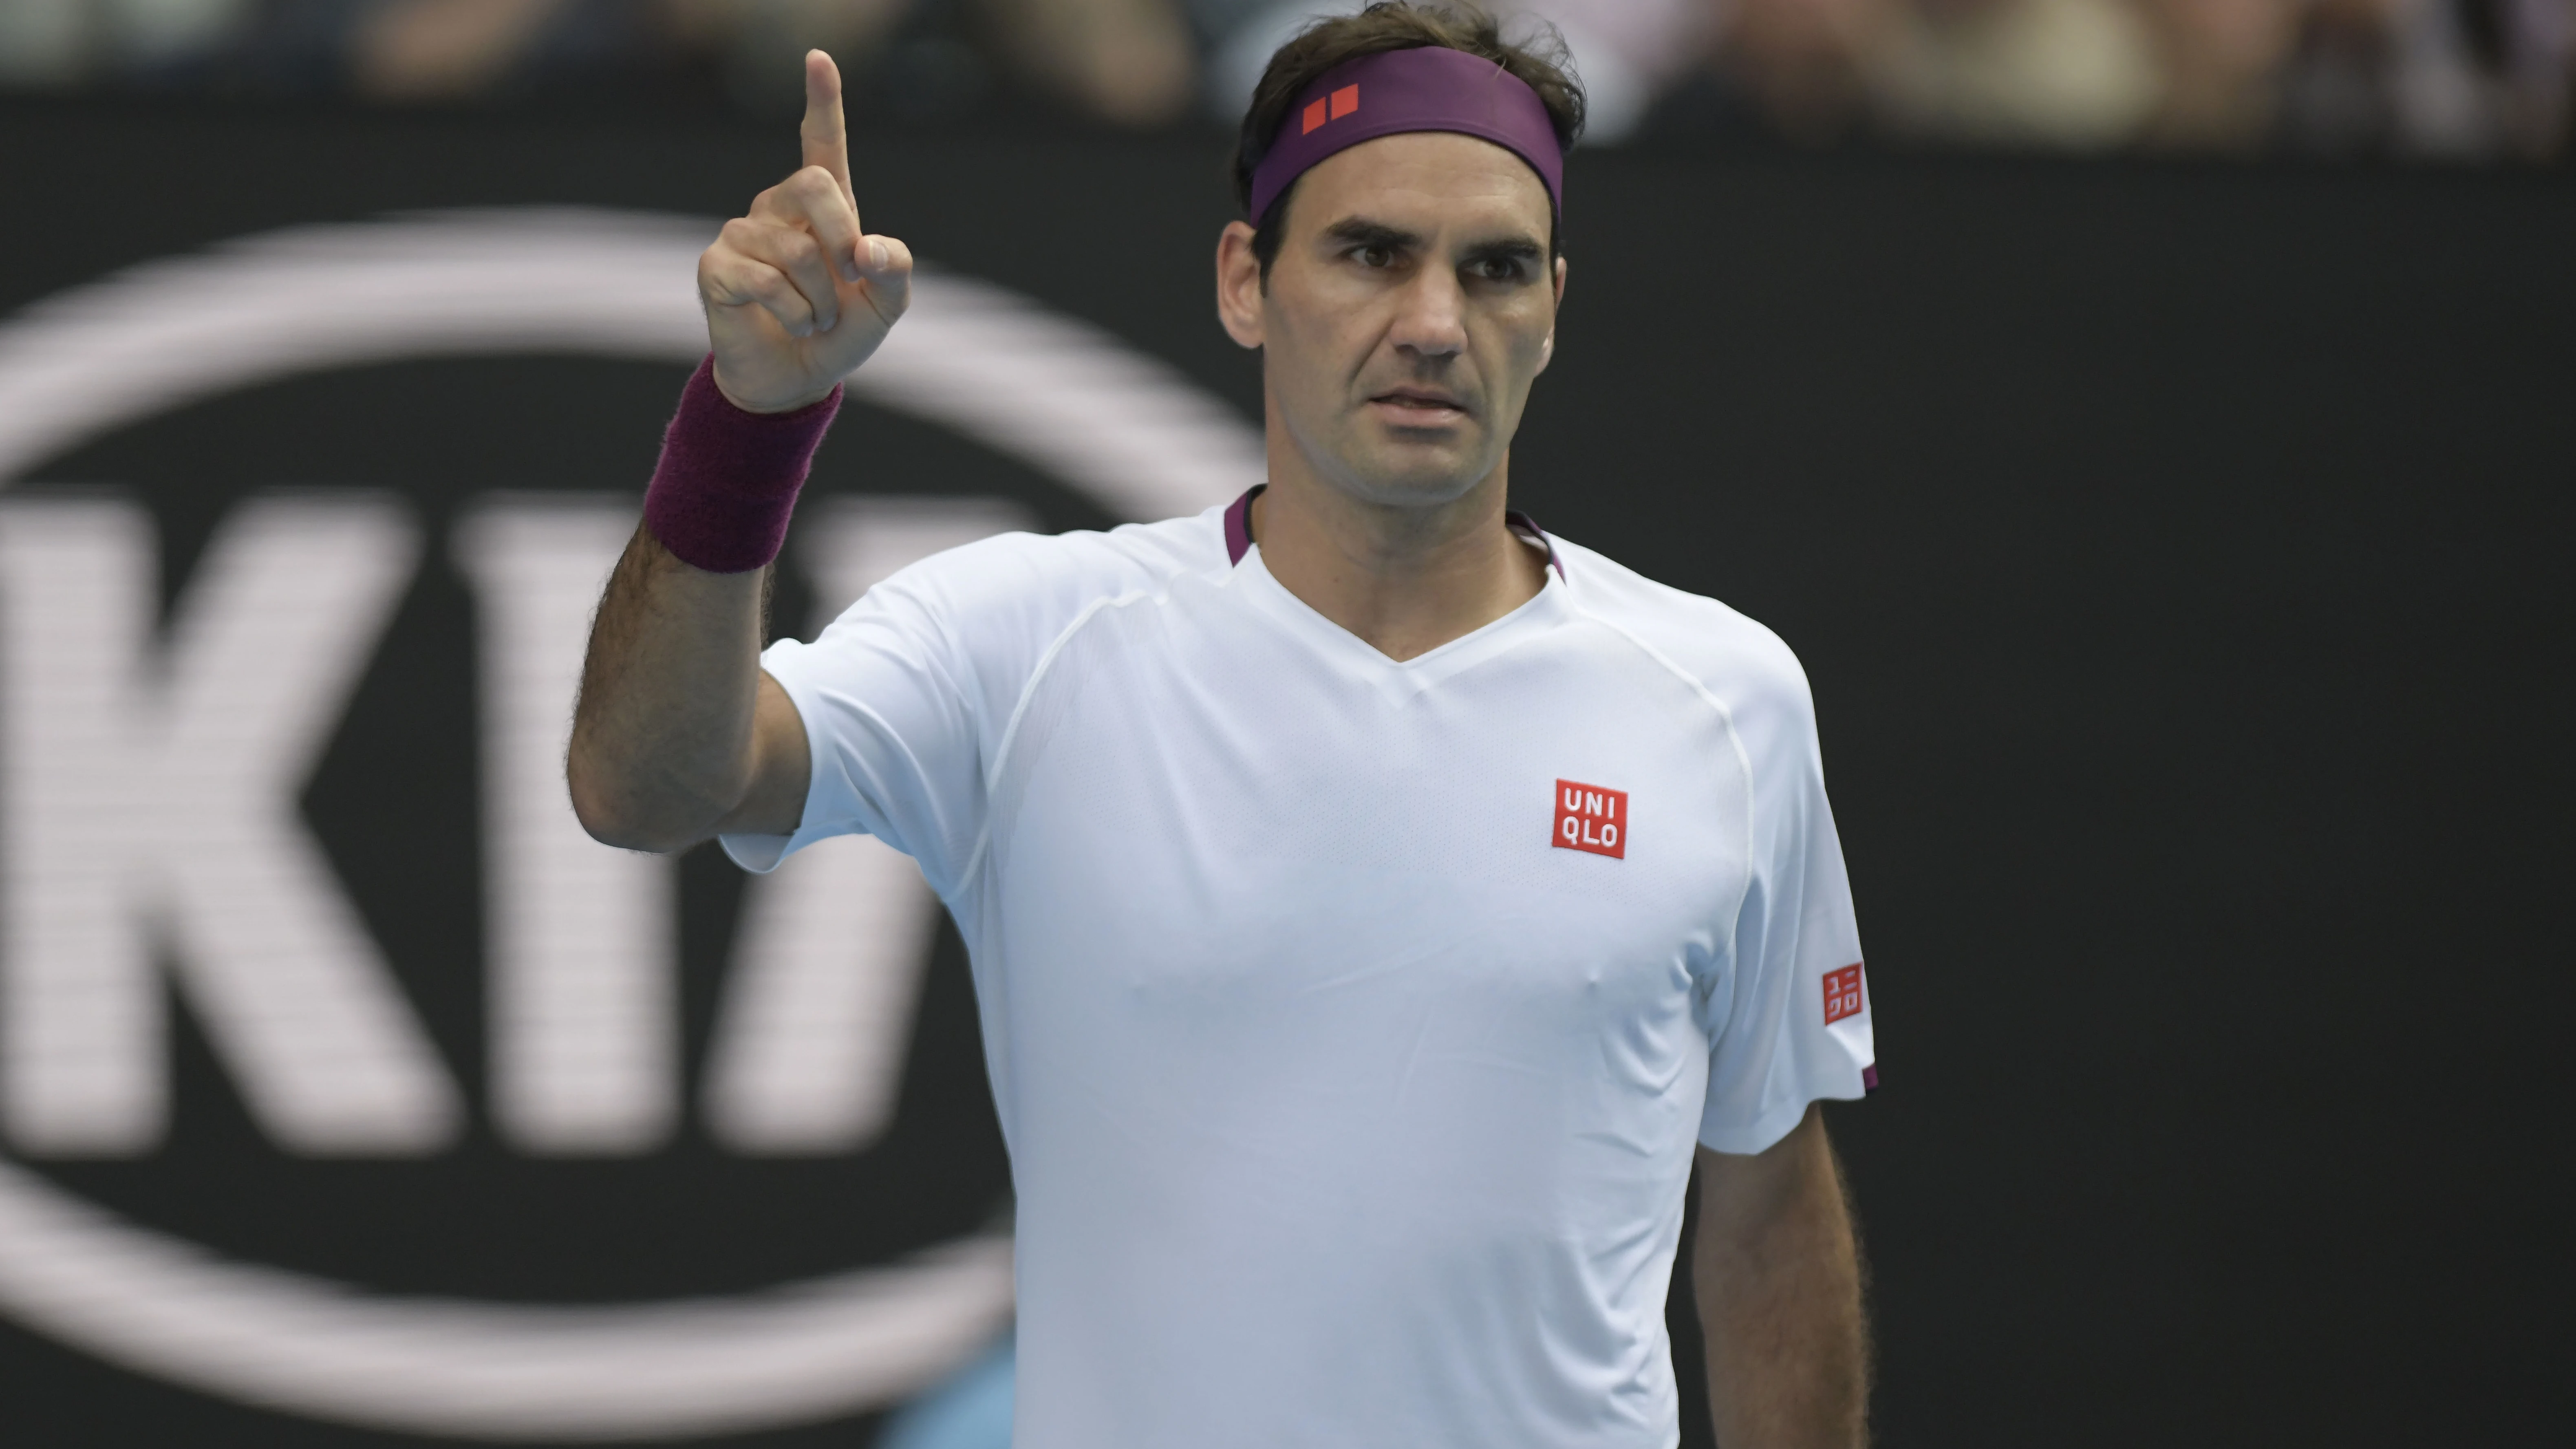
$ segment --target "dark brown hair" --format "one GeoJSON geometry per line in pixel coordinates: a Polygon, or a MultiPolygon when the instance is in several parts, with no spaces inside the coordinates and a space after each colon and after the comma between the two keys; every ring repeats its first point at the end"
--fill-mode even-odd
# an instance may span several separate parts
{"type": "MultiPolygon", "coordinates": [[[[1271,146],[1299,95],[1320,75],[1344,63],[1378,53],[1427,46],[1443,46],[1493,61],[1530,86],[1544,105],[1561,150],[1573,147],[1584,123],[1585,99],[1560,36],[1544,27],[1525,45],[1504,41],[1497,20],[1483,12],[1401,0],[1379,0],[1357,14],[1320,20],[1286,43],[1271,58],[1244,117],[1233,162],[1233,180],[1239,206],[1249,207],[1253,172],[1271,146]]],[[[1293,181],[1255,222],[1254,249],[1264,281],[1283,241],[1283,220],[1296,187],[1293,181]]],[[[1550,254],[1557,250],[1556,222],[1551,221],[1550,254]]]]}

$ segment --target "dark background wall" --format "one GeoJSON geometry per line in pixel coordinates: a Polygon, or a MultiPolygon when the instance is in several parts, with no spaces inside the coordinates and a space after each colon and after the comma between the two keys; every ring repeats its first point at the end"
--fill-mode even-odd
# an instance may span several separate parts
{"type": "MultiPolygon", "coordinates": [[[[2549,1038],[2568,993],[2556,891],[2566,860],[2570,487],[2576,476],[2576,191],[2554,176],[1664,152],[1584,154],[1571,169],[1568,311],[1514,461],[1515,499],[1556,530],[1772,624],[1811,673],[1881,1015],[1883,1092],[1833,1112],[1875,1267],[1885,1444],[2541,1444],[2563,1436],[2541,1393],[2565,1359],[2558,1294],[2540,1266],[2567,1210],[2549,1038]]],[[[573,1300],[751,1283],[891,1251],[985,1211],[1001,1180],[952,938],[934,972],[898,1133],[870,1160],[751,1170],[690,1143],[618,1169],[524,1169],[479,1140],[432,1166],[300,1168],[258,1144],[183,1031],[180,1128],[154,1163],[34,1168],[120,1210],[244,1255],[312,1259],[375,1287],[573,1300]],[[466,1214],[532,1211],[553,1224],[520,1259],[348,1224],[420,1193],[466,1214]],[[911,1224],[886,1204],[911,1172],[949,1185],[911,1224]]],[[[580,203],[722,216],[793,164],[792,135],[709,124],[307,118],[23,106],[0,111],[0,309],[151,259],[285,224],[465,205],[580,203]]],[[[678,367],[529,359],[391,365],[280,383],[125,429],[27,476],[124,488],[161,516],[175,579],[224,506],[252,489],[320,479],[404,490],[433,519],[489,487],[635,488],[678,367]]],[[[1256,416],[1258,372],[1212,325],[1206,260],[1227,210],[1216,144],[861,137],[856,173],[869,227],[1117,332],[1256,416]]],[[[438,743],[469,680],[462,593],[433,566],[407,603],[347,727],[416,732],[432,768],[405,809],[356,766],[318,776],[306,805],[346,876],[413,869],[431,884],[384,895],[406,982],[452,1055],[473,1055],[470,749],[438,743]]],[[[398,1443],[197,1398],[0,1325],[0,1438],[45,1445],[398,1443]]],[[[829,443],[821,487],[1016,494],[1060,528],[1104,521],[1060,487],[918,424],[861,410],[829,443]]],[[[733,888],[722,866],[689,865],[687,970],[718,957],[733,888]]],[[[864,1418],[738,1442],[864,1443],[864,1418]]]]}

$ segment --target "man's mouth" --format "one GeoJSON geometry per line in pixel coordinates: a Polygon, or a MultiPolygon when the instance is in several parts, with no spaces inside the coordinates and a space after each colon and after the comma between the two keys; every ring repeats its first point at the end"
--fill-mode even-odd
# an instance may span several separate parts
{"type": "Polygon", "coordinates": [[[1399,388],[1374,396],[1372,402],[1405,413],[1416,414],[1424,421],[1444,421],[1465,414],[1463,404],[1444,394],[1416,388],[1399,388]]]}

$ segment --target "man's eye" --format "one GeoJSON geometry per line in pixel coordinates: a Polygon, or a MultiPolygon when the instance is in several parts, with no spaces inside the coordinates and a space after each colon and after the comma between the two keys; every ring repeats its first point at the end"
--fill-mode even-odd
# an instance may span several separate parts
{"type": "Polygon", "coordinates": [[[1355,254],[1356,259],[1364,266],[1372,268],[1381,268],[1391,265],[1394,259],[1391,250],[1383,246],[1372,245],[1359,248],[1355,254]]]}
{"type": "Polygon", "coordinates": [[[1477,275],[1484,280],[1499,282],[1515,280],[1519,275],[1520,269],[1517,263],[1509,259],[1489,258],[1477,263],[1475,269],[1477,275]]]}

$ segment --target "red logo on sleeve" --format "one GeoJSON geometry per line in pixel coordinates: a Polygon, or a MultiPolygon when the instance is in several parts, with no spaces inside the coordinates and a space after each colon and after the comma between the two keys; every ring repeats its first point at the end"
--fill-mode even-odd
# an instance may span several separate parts
{"type": "Polygon", "coordinates": [[[1826,973],[1823,979],[1823,997],[1824,1021],[1829,1025],[1847,1016],[1860,1014],[1864,1005],[1863,964],[1855,964],[1826,973]]]}
{"type": "Polygon", "coordinates": [[[1628,793],[1559,779],[1556,783],[1555,819],[1551,839],[1551,845],[1623,859],[1628,830],[1628,793]]]}

